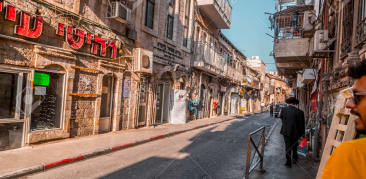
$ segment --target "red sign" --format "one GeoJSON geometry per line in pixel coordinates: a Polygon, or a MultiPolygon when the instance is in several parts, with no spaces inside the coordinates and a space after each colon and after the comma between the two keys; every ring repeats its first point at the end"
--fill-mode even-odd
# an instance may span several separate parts
{"type": "Polygon", "coordinates": [[[318,93],[316,90],[315,92],[311,94],[311,101],[312,111],[315,112],[317,111],[318,93]]]}
{"type": "Polygon", "coordinates": [[[20,15],[20,23],[19,27],[17,24],[15,27],[15,34],[16,34],[32,38],[37,38],[41,35],[42,31],[43,23],[43,18],[44,17],[36,16],[34,24],[34,28],[31,30],[29,29],[30,21],[30,15],[24,12],[21,12],[20,15]]]}
{"type": "MultiPolygon", "coordinates": [[[[98,54],[99,49],[99,56],[106,56],[106,50],[109,46],[111,49],[111,58],[117,58],[117,48],[114,41],[106,41],[102,38],[72,27],[66,26],[62,23],[58,23],[56,29],[56,34],[61,36],[65,36],[65,41],[70,47],[74,49],[78,49],[82,47],[84,43],[91,44],[91,54],[98,54]],[[92,43],[93,40],[96,43],[92,43]],[[76,36],[76,38],[73,37],[76,36]]],[[[14,30],[15,34],[31,38],[38,38],[42,34],[43,22],[43,17],[37,15],[34,20],[34,25],[32,29],[30,29],[30,16],[28,13],[21,11],[20,14],[20,25],[16,25],[14,30]]],[[[16,7],[10,5],[6,5],[5,19],[12,21],[16,21],[16,7]]],[[[2,3],[0,0],[0,11],[2,11],[2,3]]]]}

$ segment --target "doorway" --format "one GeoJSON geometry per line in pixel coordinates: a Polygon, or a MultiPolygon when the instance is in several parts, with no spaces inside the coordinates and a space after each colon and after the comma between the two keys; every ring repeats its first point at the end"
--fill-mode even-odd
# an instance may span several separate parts
{"type": "Polygon", "coordinates": [[[144,81],[142,81],[140,87],[140,92],[139,107],[139,111],[138,126],[142,126],[146,125],[147,117],[147,93],[147,87],[148,83],[144,81]]]}
{"type": "Polygon", "coordinates": [[[102,133],[111,131],[112,107],[112,102],[114,79],[112,75],[111,74],[107,74],[105,75],[104,75],[102,83],[102,89],[101,106],[100,110],[99,129],[99,133],[102,133]]]}
{"type": "Polygon", "coordinates": [[[157,106],[156,119],[156,123],[161,123],[159,124],[168,123],[170,120],[170,114],[169,116],[170,110],[170,93],[172,88],[171,87],[171,83],[159,83],[157,91],[157,106]]]}
{"type": "Polygon", "coordinates": [[[173,81],[173,77],[170,72],[164,72],[161,77],[158,84],[157,93],[157,97],[156,116],[156,123],[158,124],[169,123],[170,121],[171,100],[171,94],[173,81]]]}

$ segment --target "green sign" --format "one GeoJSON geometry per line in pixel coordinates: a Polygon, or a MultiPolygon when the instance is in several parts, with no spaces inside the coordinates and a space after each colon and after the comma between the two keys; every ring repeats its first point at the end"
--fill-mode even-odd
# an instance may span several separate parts
{"type": "Polygon", "coordinates": [[[49,86],[49,84],[50,74],[41,73],[37,72],[35,72],[34,77],[34,85],[45,86],[49,86]]]}

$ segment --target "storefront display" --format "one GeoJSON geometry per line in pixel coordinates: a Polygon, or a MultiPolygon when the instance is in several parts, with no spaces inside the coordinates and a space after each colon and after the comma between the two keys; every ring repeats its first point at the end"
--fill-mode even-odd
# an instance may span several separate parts
{"type": "Polygon", "coordinates": [[[0,69],[0,106],[0,151],[12,149],[19,148],[23,146],[23,136],[24,114],[24,101],[22,104],[22,100],[25,94],[21,91],[27,91],[21,87],[26,87],[26,79],[27,73],[23,73],[19,71],[4,70],[0,69]]]}
{"type": "Polygon", "coordinates": [[[39,72],[35,72],[34,77],[34,86],[33,93],[33,103],[34,109],[31,116],[31,131],[43,130],[47,130],[51,129],[60,128],[61,121],[61,117],[63,93],[63,83],[64,75],[59,73],[39,72]]]}

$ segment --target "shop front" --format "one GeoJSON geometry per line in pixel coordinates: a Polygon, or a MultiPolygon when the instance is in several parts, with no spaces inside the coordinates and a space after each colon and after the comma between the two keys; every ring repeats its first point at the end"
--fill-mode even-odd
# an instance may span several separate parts
{"type": "Polygon", "coordinates": [[[0,84],[3,88],[0,88],[0,104],[1,108],[0,113],[0,150],[6,150],[20,148],[25,145],[26,138],[28,133],[35,133],[43,131],[56,130],[61,128],[63,115],[65,72],[61,71],[46,69],[16,68],[5,65],[1,65],[0,68],[0,84]]]}

